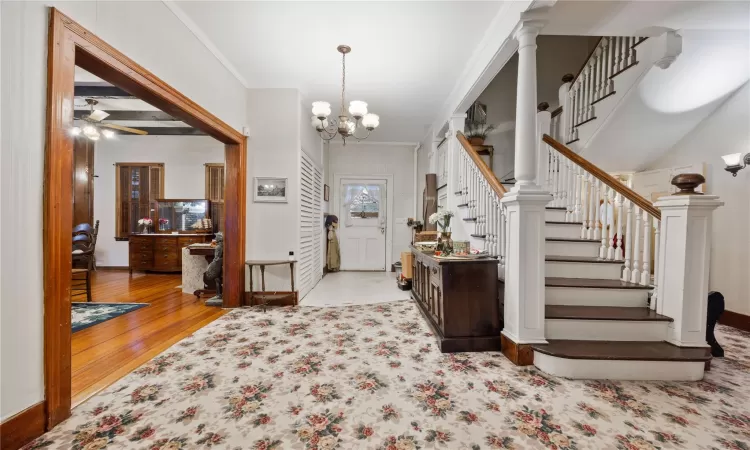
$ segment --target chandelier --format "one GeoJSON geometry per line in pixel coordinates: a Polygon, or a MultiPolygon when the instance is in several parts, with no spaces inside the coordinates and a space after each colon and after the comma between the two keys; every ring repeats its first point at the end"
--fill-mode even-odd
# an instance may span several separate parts
{"type": "Polygon", "coordinates": [[[312,103],[312,125],[323,140],[331,141],[337,134],[341,136],[345,146],[347,137],[352,137],[358,140],[367,139],[372,131],[379,125],[379,116],[368,112],[366,102],[357,100],[350,102],[348,110],[351,118],[345,114],[345,87],[346,75],[345,58],[347,53],[351,52],[351,48],[346,45],[341,45],[336,48],[342,55],[342,76],[341,105],[338,120],[333,118],[327,119],[331,114],[331,106],[329,102],[317,101],[312,103]]]}

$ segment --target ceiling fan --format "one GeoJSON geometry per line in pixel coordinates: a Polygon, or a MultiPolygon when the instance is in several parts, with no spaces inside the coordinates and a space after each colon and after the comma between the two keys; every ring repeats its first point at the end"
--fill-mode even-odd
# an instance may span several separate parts
{"type": "Polygon", "coordinates": [[[72,135],[77,136],[82,134],[93,141],[99,140],[102,135],[108,139],[113,138],[115,134],[112,129],[140,135],[147,135],[148,132],[141,130],[120,125],[100,122],[110,115],[104,111],[93,109],[98,102],[97,100],[90,98],[84,99],[90,108],[90,114],[81,118],[87,123],[82,127],[74,127],[70,130],[72,135]]]}

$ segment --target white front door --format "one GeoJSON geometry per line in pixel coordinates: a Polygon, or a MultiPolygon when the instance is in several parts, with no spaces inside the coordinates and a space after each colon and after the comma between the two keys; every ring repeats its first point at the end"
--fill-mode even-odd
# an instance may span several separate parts
{"type": "Polygon", "coordinates": [[[342,179],[339,191],[340,195],[339,235],[341,255],[341,270],[383,271],[386,267],[386,230],[387,222],[386,217],[387,181],[378,179],[359,180],[355,179],[342,179]]]}

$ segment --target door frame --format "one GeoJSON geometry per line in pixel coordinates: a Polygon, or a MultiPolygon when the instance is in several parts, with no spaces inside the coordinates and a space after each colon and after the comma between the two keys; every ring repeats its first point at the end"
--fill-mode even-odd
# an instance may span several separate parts
{"type": "Polygon", "coordinates": [[[225,144],[225,240],[230,244],[224,247],[224,307],[240,307],[244,289],[245,229],[247,158],[246,137],[132,60],[56,9],[50,8],[47,63],[47,97],[43,219],[44,307],[44,359],[45,423],[47,431],[68,417],[71,412],[71,320],[70,279],[71,267],[73,139],[68,131],[73,126],[74,76],[76,65],[127,91],[167,113],[203,131],[225,144]]]}
{"type": "MultiPolygon", "coordinates": [[[[393,210],[394,201],[393,174],[376,174],[364,175],[345,173],[334,173],[334,195],[333,208],[334,214],[340,214],[340,189],[341,181],[346,179],[365,180],[386,180],[387,186],[386,191],[386,199],[387,203],[386,207],[387,221],[386,219],[385,258],[384,271],[388,272],[389,263],[392,259],[393,227],[394,223],[393,210]]],[[[340,223],[344,220],[342,216],[340,223]]]]}

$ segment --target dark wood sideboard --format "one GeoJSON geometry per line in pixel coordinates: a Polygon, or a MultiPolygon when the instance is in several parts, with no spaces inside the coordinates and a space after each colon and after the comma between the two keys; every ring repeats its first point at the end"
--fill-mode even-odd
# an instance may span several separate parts
{"type": "Polygon", "coordinates": [[[213,234],[177,234],[152,233],[148,234],[130,234],[129,239],[129,269],[131,274],[134,270],[172,272],[180,272],[182,268],[182,249],[192,244],[211,242],[213,234]]]}
{"type": "Polygon", "coordinates": [[[441,352],[500,351],[501,313],[498,299],[497,260],[493,259],[463,260],[442,260],[412,247],[413,264],[412,295],[425,318],[437,336],[441,352]]]}

